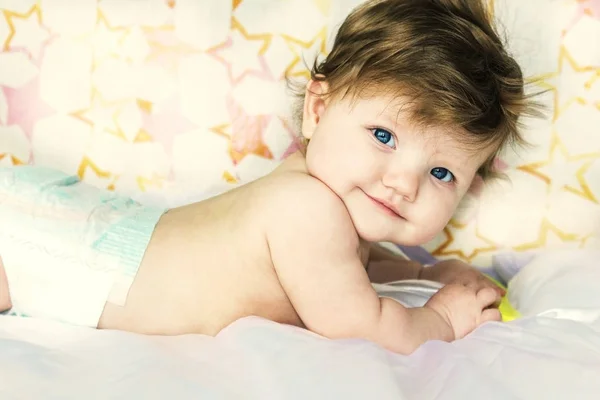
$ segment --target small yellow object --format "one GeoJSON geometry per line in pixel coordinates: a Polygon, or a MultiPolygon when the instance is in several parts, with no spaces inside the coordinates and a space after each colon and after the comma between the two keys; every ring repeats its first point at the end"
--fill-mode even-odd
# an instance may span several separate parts
{"type": "MultiPolygon", "coordinates": [[[[499,306],[499,310],[501,314],[503,322],[511,321],[521,317],[521,315],[510,303],[506,294],[502,298],[499,306]]],[[[486,276],[499,287],[507,291],[507,288],[499,282],[491,277],[486,276]]]]}

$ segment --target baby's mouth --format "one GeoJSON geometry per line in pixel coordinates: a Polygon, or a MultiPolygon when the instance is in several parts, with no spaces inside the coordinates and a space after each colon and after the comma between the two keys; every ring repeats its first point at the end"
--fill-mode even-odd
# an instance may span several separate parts
{"type": "Polygon", "coordinates": [[[396,218],[405,219],[402,215],[397,212],[393,207],[387,204],[383,201],[373,197],[365,193],[370,200],[377,206],[377,208],[389,215],[396,218]]]}

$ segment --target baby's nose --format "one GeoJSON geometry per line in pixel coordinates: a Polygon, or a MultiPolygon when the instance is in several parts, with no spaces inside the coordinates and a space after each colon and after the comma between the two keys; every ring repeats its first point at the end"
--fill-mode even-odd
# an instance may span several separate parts
{"type": "Polygon", "coordinates": [[[420,180],[418,175],[409,171],[400,171],[402,172],[395,171],[395,173],[390,173],[385,176],[383,182],[384,185],[391,188],[406,201],[410,202],[414,202],[418,194],[420,180]]]}

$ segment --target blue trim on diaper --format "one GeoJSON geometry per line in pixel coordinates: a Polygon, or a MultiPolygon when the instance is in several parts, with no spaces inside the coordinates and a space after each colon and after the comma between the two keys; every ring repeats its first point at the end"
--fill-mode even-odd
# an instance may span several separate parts
{"type": "Polygon", "coordinates": [[[119,258],[122,269],[120,274],[130,277],[135,277],[155,228],[159,220],[166,210],[141,206],[129,215],[114,223],[91,245],[93,249],[102,253],[111,255],[119,258]]]}

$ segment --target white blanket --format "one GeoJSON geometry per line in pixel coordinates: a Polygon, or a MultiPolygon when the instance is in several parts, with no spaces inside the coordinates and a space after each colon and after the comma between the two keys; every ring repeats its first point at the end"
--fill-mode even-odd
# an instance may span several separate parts
{"type": "Polygon", "coordinates": [[[0,316],[0,399],[339,399],[600,399],[600,252],[574,253],[537,257],[510,282],[511,300],[528,315],[510,323],[487,323],[464,339],[453,343],[428,342],[410,356],[395,355],[367,342],[355,340],[331,341],[298,329],[255,318],[243,319],[228,327],[216,338],[194,335],[175,337],[147,337],[122,332],[100,331],[71,327],[45,321],[0,316]],[[568,300],[564,308],[560,303],[568,300]]]}

